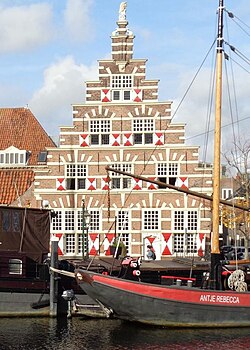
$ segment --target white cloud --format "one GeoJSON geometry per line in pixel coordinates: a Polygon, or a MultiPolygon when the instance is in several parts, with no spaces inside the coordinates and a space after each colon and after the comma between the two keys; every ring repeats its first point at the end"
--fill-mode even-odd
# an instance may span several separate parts
{"type": "Polygon", "coordinates": [[[84,103],[84,92],[85,94],[84,83],[87,80],[96,80],[98,75],[96,63],[90,66],[82,65],[78,65],[71,56],[67,56],[47,68],[44,73],[44,84],[39,90],[35,92],[29,104],[31,110],[49,134],[53,136],[59,134],[59,126],[72,125],[72,116],[71,103],[84,103]]]}
{"type": "Polygon", "coordinates": [[[64,17],[65,25],[67,32],[71,40],[78,41],[86,41],[93,37],[93,33],[94,29],[92,24],[90,14],[89,12],[94,0],[68,0],[64,13],[64,17]]]}
{"type": "Polygon", "coordinates": [[[51,22],[52,18],[52,10],[49,4],[43,3],[45,4],[33,4],[29,6],[0,7],[0,43],[1,41],[0,52],[4,53],[20,51],[33,49],[51,40],[52,34],[52,26],[51,22]]]}

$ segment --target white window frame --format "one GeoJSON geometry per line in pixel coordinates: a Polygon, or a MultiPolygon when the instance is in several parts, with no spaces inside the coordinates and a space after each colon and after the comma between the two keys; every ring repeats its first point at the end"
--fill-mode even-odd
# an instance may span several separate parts
{"type": "Polygon", "coordinates": [[[112,124],[110,120],[108,119],[101,119],[95,120],[97,119],[93,119],[89,121],[90,143],[91,145],[92,146],[109,145],[110,141],[111,128],[112,124]],[[92,134],[93,136],[98,141],[94,143],[91,139],[92,134]]]}
{"type": "Polygon", "coordinates": [[[133,120],[132,131],[133,129],[134,143],[136,145],[140,144],[142,145],[149,144],[153,144],[153,136],[155,129],[155,121],[153,118],[149,118],[145,119],[138,118],[133,120]],[[141,137],[141,142],[138,142],[137,137],[137,136],[141,137]],[[148,138],[149,138],[151,142],[148,142],[148,138]]]}
{"type": "MultiPolygon", "coordinates": [[[[130,189],[131,187],[131,178],[127,176],[115,172],[111,172],[111,188],[114,189],[130,189]],[[117,186],[113,186],[116,182],[117,186]]],[[[111,167],[117,170],[118,170],[130,173],[132,172],[132,164],[128,163],[115,163],[111,165],[111,167]]]]}
{"type": "Polygon", "coordinates": [[[8,148],[0,151],[0,166],[6,166],[10,167],[17,166],[25,166],[27,162],[27,156],[28,152],[25,150],[20,150],[17,148],[13,146],[12,146],[8,148]]]}
{"type": "Polygon", "coordinates": [[[142,212],[142,230],[145,231],[156,231],[158,232],[161,228],[161,213],[159,209],[153,208],[151,209],[144,209],[142,212]]]}
{"type": "Polygon", "coordinates": [[[176,210],[172,210],[172,232],[181,233],[196,233],[199,229],[199,214],[198,210],[185,209],[180,209],[176,210]]]}

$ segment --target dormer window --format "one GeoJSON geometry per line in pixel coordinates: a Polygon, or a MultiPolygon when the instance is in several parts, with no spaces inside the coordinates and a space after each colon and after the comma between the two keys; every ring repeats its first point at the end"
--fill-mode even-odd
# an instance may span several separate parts
{"type": "Polygon", "coordinates": [[[12,146],[4,150],[0,151],[0,166],[25,166],[27,162],[29,154],[30,153],[25,150],[20,150],[13,146],[12,146]]]}

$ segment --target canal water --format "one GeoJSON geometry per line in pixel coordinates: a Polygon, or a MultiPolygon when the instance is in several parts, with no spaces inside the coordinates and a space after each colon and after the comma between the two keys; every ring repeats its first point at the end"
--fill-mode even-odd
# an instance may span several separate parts
{"type": "Polygon", "coordinates": [[[238,329],[217,329],[213,330],[203,329],[181,329],[177,330],[151,327],[113,319],[85,319],[80,317],[71,319],[59,319],[40,318],[32,319],[28,318],[8,319],[0,319],[0,350],[44,350],[50,349],[65,350],[137,350],[159,350],[163,349],[174,350],[198,350],[204,350],[211,349],[215,350],[250,349],[250,328],[238,329]]]}

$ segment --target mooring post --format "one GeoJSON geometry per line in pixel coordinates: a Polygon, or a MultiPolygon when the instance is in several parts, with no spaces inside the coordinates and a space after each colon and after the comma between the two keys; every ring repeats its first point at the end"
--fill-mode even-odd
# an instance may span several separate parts
{"type": "MultiPolygon", "coordinates": [[[[51,270],[50,271],[50,316],[53,317],[57,316],[57,312],[58,292],[58,284],[57,273],[51,270]]],[[[57,237],[52,237],[51,240],[51,267],[56,268],[58,268],[58,241],[59,241],[57,237]]]]}

